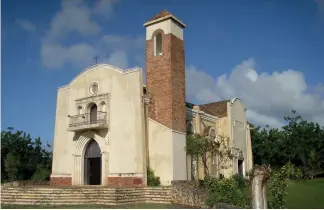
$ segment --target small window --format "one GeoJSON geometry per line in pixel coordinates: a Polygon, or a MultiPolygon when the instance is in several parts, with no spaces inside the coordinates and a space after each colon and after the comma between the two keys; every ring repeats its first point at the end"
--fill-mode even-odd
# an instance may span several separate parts
{"type": "Polygon", "coordinates": [[[215,129],[211,129],[210,132],[209,137],[214,140],[216,140],[216,134],[215,129]]]}
{"type": "Polygon", "coordinates": [[[243,171],[243,160],[241,160],[239,159],[237,164],[238,166],[237,165],[238,169],[238,173],[240,176],[244,176],[243,171]]]}
{"type": "Polygon", "coordinates": [[[106,108],[106,103],[103,101],[100,103],[101,109],[102,112],[106,112],[107,111],[106,108]]]}
{"type": "Polygon", "coordinates": [[[155,56],[159,56],[162,55],[162,35],[163,34],[159,33],[155,35],[154,39],[155,45],[154,44],[155,48],[155,56]]]}
{"type": "Polygon", "coordinates": [[[82,106],[78,106],[77,108],[78,110],[78,114],[83,114],[82,111],[82,106]]]}
{"type": "Polygon", "coordinates": [[[187,123],[187,135],[193,135],[194,133],[194,128],[192,124],[193,123],[187,123]]]}

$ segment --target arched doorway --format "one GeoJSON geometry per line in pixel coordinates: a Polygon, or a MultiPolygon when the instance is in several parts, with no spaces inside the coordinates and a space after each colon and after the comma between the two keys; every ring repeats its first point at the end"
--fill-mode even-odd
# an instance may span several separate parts
{"type": "Polygon", "coordinates": [[[100,185],[101,183],[101,164],[102,160],[101,155],[101,151],[98,144],[95,140],[92,139],[88,144],[85,152],[84,159],[84,183],[87,185],[100,185]]]}

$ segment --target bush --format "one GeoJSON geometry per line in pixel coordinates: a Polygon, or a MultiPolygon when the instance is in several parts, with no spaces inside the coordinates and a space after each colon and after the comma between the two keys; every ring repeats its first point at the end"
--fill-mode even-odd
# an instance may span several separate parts
{"type": "Polygon", "coordinates": [[[154,170],[148,167],[147,170],[147,185],[150,186],[159,186],[161,184],[160,181],[160,177],[156,176],[155,177],[154,170]]]}
{"type": "Polygon", "coordinates": [[[284,174],[286,178],[293,180],[299,180],[303,178],[303,174],[301,169],[296,167],[295,166],[295,165],[290,162],[287,163],[280,169],[284,174]]]}
{"type": "Polygon", "coordinates": [[[232,177],[236,182],[238,186],[240,189],[244,189],[247,185],[247,181],[248,180],[244,179],[244,177],[238,174],[233,175],[232,177]]]}
{"type": "Polygon", "coordinates": [[[287,182],[287,167],[282,167],[281,169],[272,171],[270,175],[270,180],[269,178],[268,186],[271,198],[268,203],[270,209],[271,208],[276,209],[280,209],[284,208],[285,201],[285,197],[288,193],[287,192],[288,183],[287,182]]]}
{"type": "Polygon", "coordinates": [[[48,169],[44,168],[37,168],[36,172],[33,175],[31,179],[31,180],[36,181],[48,181],[50,178],[50,173],[51,173],[48,169]]]}
{"type": "Polygon", "coordinates": [[[211,177],[206,177],[204,182],[207,192],[207,198],[205,204],[210,208],[211,208],[222,203],[233,205],[244,208],[250,208],[250,204],[248,195],[245,190],[246,189],[246,185],[245,181],[243,177],[235,176],[231,176],[233,177],[227,178],[219,179],[211,177]]]}

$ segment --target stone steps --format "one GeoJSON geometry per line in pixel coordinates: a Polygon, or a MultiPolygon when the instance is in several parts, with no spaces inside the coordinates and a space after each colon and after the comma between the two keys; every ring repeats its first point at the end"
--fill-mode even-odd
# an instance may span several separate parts
{"type": "Polygon", "coordinates": [[[75,205],[86,204],[114,205],[121,204],[144,203],[163,203],[167,204],[171,203],[171,196],[172,194],[171,187],[147,188],[100,188],[102,187],[94,188],[60,188],[42,187],[38,188],[36,187],[32,188],[22,187],[6,187],[1,189],[1,203],[6,204],[14,204],[31,205],[35,204],[58,205],[75,205]]]}
{"type": "Polygon", "coordinates": [[[36,198],[47,198],[51,199],[56,198],[56,199],[73,198],[78,199],[76,198],[85,199],[97,198],[104,199],[124,200],[127,199],[144,199],[148,200],[153,199],[169,199],[172,197],[170,196],[160,196],[156,195],[146,196],[145,195],[139,196],[122,196],[124,197],[108,196],[98,195],[94,196],[76,195],[49,195],[37,194],[39,195],[33,194],[14,194],[16,195],[10,194],[3,194],[2,193],[1,198],[36,198]]]}
{"type": "MultiPolygon", "coordinates": [[[[44,203],[40,203],[28,201],[1,201],[2,204],[6,204],[25,205],[56,205],[54,206],[61,205],[99,205],[105,205],[112,206],[116,205],[115,203],[103,202],[91,202],[81,203],[76,201],[72,202],[58,202],[44,203]]],[[[132,204],[141,203],[150,203],[167,204],[171,204],[171,202],[165,202],[155,201],[153,202],[128,202],[118,203],[118,205],[132,204]]]]}

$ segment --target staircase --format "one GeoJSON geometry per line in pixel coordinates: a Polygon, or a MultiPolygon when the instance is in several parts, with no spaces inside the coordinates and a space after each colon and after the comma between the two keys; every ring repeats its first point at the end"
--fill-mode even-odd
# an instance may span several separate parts
{"type": "Polygon", "coordinates": [[[125,188],[92,187],[62,187],[62,188],[46,186],[47,187],[35,187],[28,186],[24,187],[2,187],[1,192],[1,204],[39,205],[110,205],[130,204],[139,203],[158,203],[171,204],[171,195],[172,191],[171,187],[161,187],[125,188]]]}

